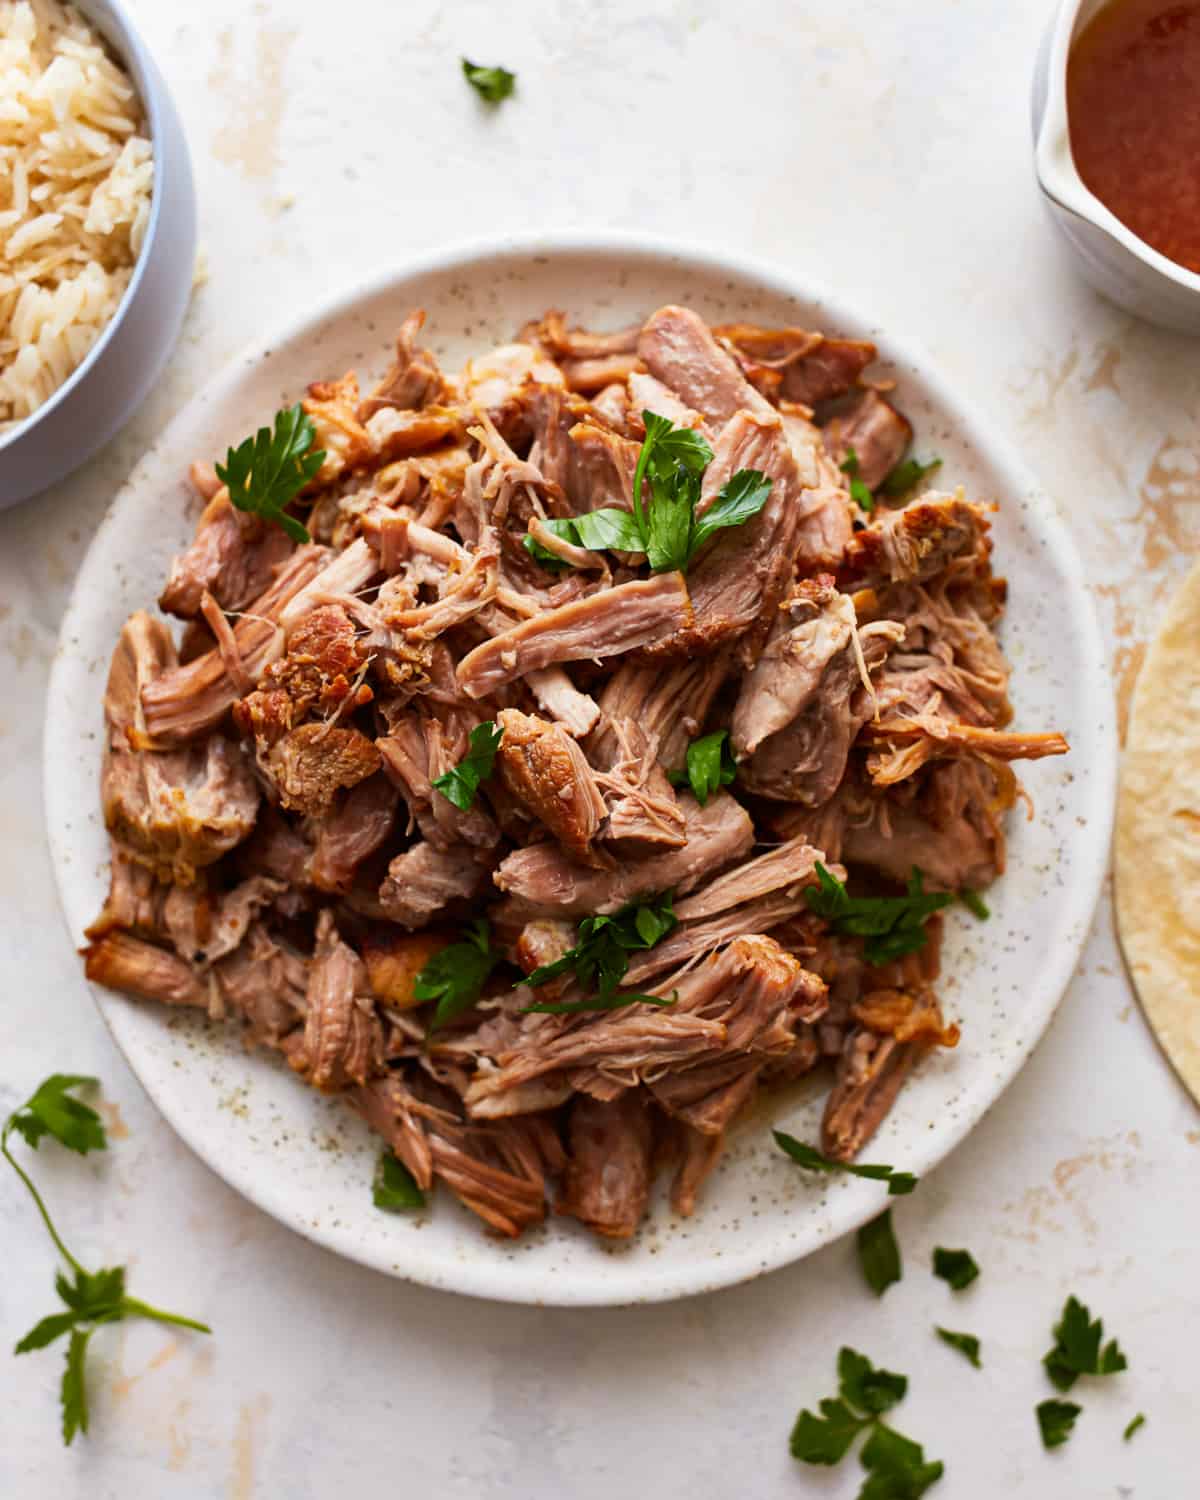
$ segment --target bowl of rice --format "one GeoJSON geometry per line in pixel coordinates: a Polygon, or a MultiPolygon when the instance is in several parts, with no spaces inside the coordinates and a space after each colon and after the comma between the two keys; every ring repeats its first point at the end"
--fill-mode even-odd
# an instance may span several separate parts
{"type": "Polygon", "coordinates": [[[118,5],[109,0],[0,0],[0,509],[42,491],[78,466],[114,434],[144,399],[176,342],[193,282],[196,242],[196,211],[190,160],[180,121],[158,69],[118,5]]]}

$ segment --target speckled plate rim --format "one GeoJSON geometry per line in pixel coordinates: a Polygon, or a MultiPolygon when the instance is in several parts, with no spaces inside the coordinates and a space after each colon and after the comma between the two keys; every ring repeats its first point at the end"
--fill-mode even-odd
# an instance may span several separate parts
{"type": "MultiPolygon", "coordinates": [[[[946,1084],[955,1106],[904,1139],[900,1154],[889,1140],[881,1154],[922,1176],[932,1169],[970,1132],[1015,1076],[1046,1030],[1076,966],[1100,894],[1111,836],[1116,780],[1116,740],[1112,685],[1103,640],[1070,532],[1009,444],[912,341],[882,332],[860,313],[806,279],[742,254],[633,232],[547,232],[457,243],[389,266],[255,343],[212,380],[174,420],[115,499],[81,567],[64,621],[49,684],[44,753],[45,812],[60,901],[75,940],[103,899],[97,875],[72,862],[73,818],[95,815],[96,779],[77,775],[66,746],[87,730],[98,750],[98,703],[71,699],[82,688],[81,653],[92,601],[107,579],[99,564],[102,539],[136,495],[142,474],[178,446],[193,407],[227,399],[251,370],[303,343],[357,307],[424,275],[478,273],[503,257],[626,259],[664,274],[733,277],[766,295],[819,308],[825,325],[847,334],[876,337],[886,362],[923,383],[929,401],[1000,480],[1000,494],[1020,506],[1020,523],[1061,583],[1072,636],[1081,647],[1070,678],[1088,717],[1073,739],[1074,762],[1087,769],[1081,816],[1071,830],[1070,883],[1059,883],[1035,973],[1022,993],[1022,1028],[988,1073],[946,1084]]],[[[220,1177],[258,1207],[319,1245],[382,1272],[428,1286],[498,1300],[544,1305],[616,1305],[667,1300],[716,1290],[788,1264],[860,1226],[883,1206],[878,1183],[821,1178],[807,1198],[797,1189],[796,1225],[784,1207],[774,1227],[747,1234],[738,1249],[713,1257],[664,1247],[650,1276],[645,1263],[589,1276],[586,1266],[560,1278],[500,1255],[473,1260],[423,1248],[419,1232],[409,1235],[399,1260],[395,1241],[358,1238],[337,1220],[310,1221],[289,1185],[245,1159],[221,1154],[202,1126],[178,1117],[168,1073],[134,1044],[130,1003],[92,985],[93,997],[114,1039],[151,1098],[188,1146],[220,1177]],[[811,1212],[813,1194],[820,1192],[820,1215],[811,1212]]],[[[176,453],[181,469],[191,453],[176,453]]]]}

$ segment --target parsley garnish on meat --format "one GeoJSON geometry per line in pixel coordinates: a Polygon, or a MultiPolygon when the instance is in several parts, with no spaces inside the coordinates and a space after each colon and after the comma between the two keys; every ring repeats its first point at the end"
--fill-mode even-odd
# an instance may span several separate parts
{"type": "Polygon", "coordinates": [[[480,66],[462,57],[461,61],[464,77],[483,99],[490,103],[498,103],[512,94],[516,80],[515,74],[499,66],[480,66]]]}
{"type": "Polygon", "coordinates": [[[578,926],[576,944],[558,960],[534,969],[524,981],[533,988],[572,971],[578,984],[597,989],[594,997],[578,1002],[533,1004],[525,1008],[525,1013],[569,1014],[586,1011],[617,1009],[640,1002],[664,1007],[674,1000],[652,995],[619,992],[619,987],[627,971],[631,952],[652,948],[677,925],[669,893],[642,903],[634,903],[611,916],[603,915],[585,918],[578,926]]]}
{"type": "Polygon", "coordinates": [[[255,436],[228,450],[225,465],[216,464],[216,474],[228,488],[232,504],[240,510],[258,515],[280,526],[295,542],[310,541],[309,532],[300,521],[285,513],[284,508],[319,471],[326,455],[323,450],[313,450],[317,430],[299,403],[275,414],[274,429],[260,428],[255,436]]]}
{"type": "Polygon", "coordinates": [[[424,1195],[406,1166],[390,1150],[380,1154],[373,1186],[373,1202],[376,1207],[389,1211],[407,1211],[424,1207],[425,1201],[424,1195]]]}
{"type": "Polygon", "coordinates": [[[1130,1441],[1133,1436],[1141,1427],[1145,1425],[1147,1419],[1143,1413],[1138,1413],[1128,1424],[1123,1432],[1123,1440],[1126,1442],[1130,1441]]]}
{"type": "MultiPolygon", "coordinates": [[[[758,470],[740,470],[728,480],[702,514],[697,514],[703,475],[714,454],[703,434],[686,427],[675,428],[667,418],[645,410],[642,414],[646,432],[635,470],[631,513],[611,507],[574,517],[545,522],[561,538],[589,550],[613,550],[644,553],[653,572],[685,571],[697,552],[718,530],[742,525],[764,508],[773,482],[758,470]]],[[[527,535],[524,543],[533,556],[544,562],[549,551],[527,535]]]]}
{"type": "Polygon", "coordinates": [[[732,783],[736,775],[736,767],[729,744],[728,730],[721,730],[689,742],[686,754],[686,769],[675,769],[667,774],[673,786],[689,785],[699,804],[705,806],[710,795],[721,787],[732,783]]]}
{"type": "Polygon", "coordinates": [[[940,457],[934,456],[929,461],[924,463],[912,457],[905,458],[889,473],[879,486],[879,492],[891,498],[899,497],[907,493],[929,474],[940,468],[942,461],[940,457]]]}
{"type": "Polygon", "coordinates": [[[488,720],[473,728],[469,735],[469,748],[467,754],[451,770],[436,778],[431,784],[456,807],[465,812],[472,807],[480,784],[492,774],[496,755],[503,736],[503,729],[497,726],[494,721],[488,720]]]}
{"type": "Polygon", "coordinates": [[[1069,1391],[1080,1375],[1106,1376],[1127,1370],[1127,1361],[1115,1338],[1103,1346],[1103,1324],[1101,1319],[1092,1320],[1088,1308],[1071,1295],[1066,1301],[1060,1320],[1053,1330],[1055,1343],[1043,1358],[1043,1365],[1050,1380],[1061,1391],[1069,1391]]]}
{"type": "Polygon", "coordinates": [[[1035,1408],[1043,1445],[1048,1450],[1061,1446],[1069,1438],[1076,1419],[1083,1409],[1078,1404],[1048,1398],[1035,1408]]]}
{"type": "Polygon", "coordinates": [[[778,1146],[797,1164],[807,1169],[827,1173],[843,1172],[862,1178],[887,1182],[889,1195],[905,1195],[912,1192],[919,1180],[911,1173],[899,1172],[887,1165],[836,1161],[823,1155],[814,1148],[779,1130],[773,1130],[773,1136],[778,1146]]]}
{"type": "Polygon", "coordinates": [[[980,1340],[975,1336],[967,1333],[948,1330],[939,1326],[935,1326],[935,1332],[942,1341],[964,1355],[975,1368],[981,1368],[980,1351],[980,1340]]]}
{"type": "Polygon", "coordinates": [[[462,941],[442,949],[423,967],[414,980],[413,995],[419,1001],[436,1001],[437,1005],[428,1029],[431,1033],[472,1007],[478,999],[484,984],[501,959],[501,954],[491,948],[489,923],[479,918],[465,929],[462,941]]]}
{"type": "Polygon", "coordinates": [[[35,1185],[10,1152],[9,1139],[15,1131],[35,1150],[47,1134],[69,1149],[80,1154],[107,1148],[107,1139],[100,1117],[92,1108],[73,1096],[73,1091],[97,1081],[87,1076],[56,1074],[46,1079],[24,1104],[10,1114],[0,1134],[0,1151],[29,1191],[57,1251],[73,1274],[72,1280],[60,1271],[55,1278],[55,1288],[66,1310],[47,1315],[16,1344],[16,1355],[44,1348],[65,1334],[69,1334],[66,1364],[60,1387],[63,1441],[69,1446],[77,1432],[88,1433],[89,1417],[85,1367],[87,1346],[94,1332],[102,1325],[136,1317],[210,1333],[208,1325],[162,1310],[126,1295],[124,1266],[88,1272],[65,1246],[35,1185]]]}
{"type": "Polygon", "coordinates": [[[840,470],[850,478],[850,493],[853,500],[868,514],[875,510],[875,499],[870,489],[859,476],[860,470],[859,458],[853,446],[848,446],[845,456],[839,466],[840,470]]]}
{"type": "Polygon", "coordinates": [[[922,1448],[881,1421],[905,1396],[908,1382],[905,1376],[874,1367],[868,1358],[845,1346],[838,1355],[839,1392],[837,1398],[826,1398],[818,1403],[819,1416],[806,1409],[801,1411],[793,1427],[789,1446],[793,1458],[812,1465],[833,1466],[843,1459],[858,1436],[865,1431],[869,1435],[858,1456],[867,1476],[859,1492],[859,1500],[916,1500],[943,1476],[944,1466],[939,1462],[926,1462],[922,1448]]]}
{"type": "Polygon", "coordinates": [[[907,893],[897,897],[851,897],[844,885],[819,862],[816,867],[818,886],[805,888],[804,895],[809,908],[829,922],[834,931],[844,935],[864,937],[863,955],[868,963],[877,966],[922,948],[928,938],[923,926],[929,917],[952,902],[955,897],[950,893],[924,893],[922,872],[914,867],[910,876],[907,893]]]}
{"type": "Polygon", "coordinates": [[[899,1247],[892,1226],[890,1208],[858,1229],[856,1243],[860,1265],[865,1279],[878,1296],[882,1296],[889,1286],[902,1279],[902,1265],[899,1247]]]}
{"type": "Polygon", "coordinates": [[[932,1255],[932,1268],[935,1275],[947,1282],[954,1291],[962,1290],[979,1276],[980,1270],[972,1255],[966,1249],[948,1249],[936,1246],[932,1255]]]}

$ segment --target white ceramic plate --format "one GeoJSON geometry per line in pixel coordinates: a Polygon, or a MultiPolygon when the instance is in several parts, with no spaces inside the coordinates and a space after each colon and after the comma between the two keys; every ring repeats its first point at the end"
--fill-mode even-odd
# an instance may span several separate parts
{"type": "MultiPolygon", "coordinates": [[[[555,236],[441,251],[361,286],[253,350],[219,376],[180,414],[118,495],[80,571],[52,675],[46,730],[45,775],[49,835],[65,910],[75,942],[105,898],[107,850],[98,803],[102,690],[111,647],[126,616],[156,599],[172,555],[191,535],[196,513],[181,480],[190,459],[213,458],[314,380],[355,368],[371,379],[386,367],[392,333],[410,307],[427,308],[429,341],[449,367],[503,340],[546,307],[562,307],[589,327],[620,327],[669,301],[690,303],[708,318],[801,324],[877,340],[923,451],[943,454],[942,480],[1001,503],[995,526],[997,566],[1011,581],[1011,607],[1004,630],[1019,726],[1065,731],[1074,753],[1023,768],[1036,815],[1013,821],[1009,873],[989,894],[991,921],[951,913],[942,987],[947,1013],[963,1024],[962,1044],[927,1061],[902,1093],[868,1155],[924,1175],[958,1143],[1009,1083],[1045,1029],[1077,960],[1099,891],[1109,840],[1116,763],[1111,692],[1103,648],[1071,538],[1005,443],[919,355],[855,312],[806,288],[802,278],[735,259],[628,236],[555,236]]],[[[134,1070],[175,1130],[222,1178],[279,1220],[345,1257],[430,1286],[511,1301],[558,1304],[612,1304],[673,1298],[721,1287],[793,1261],[864,1222],[882,1206],[879,1184],[802,1173],[770,1141],[768,1120],[815,1140],[825,1079],[770,1105],[739,1131],[692,1220],[674,1219],[661,1190],[642,1230],[629,1245],[605,1246],[571,1220],[554,1218],[515,1244],[494,1240],[444,1192],[417,1218],[375,1211],[369,1188],[379,1144],[345,1107],[305,1089],[276,1060],[244,1052],[235,1032],[96,989],[95,1001],[134,1070]]]]}

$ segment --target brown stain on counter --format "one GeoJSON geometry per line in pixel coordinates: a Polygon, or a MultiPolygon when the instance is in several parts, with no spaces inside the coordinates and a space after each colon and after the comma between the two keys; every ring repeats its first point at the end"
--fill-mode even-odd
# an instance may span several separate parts
{"type": "Polygon", "coordinates": [[[1143,529],[1142,565],[1149,572],[1155,572],[1180,554],[1189,555],[1200,547],[1200,458],[1195,447],[1167,433],[1152,457],[1138,491],[1139,509],[1133,519],[1135,525],[1143,529]]]}
{"type": "Polygon", "coordinates": [[[256,1450],[261,1440],[261,1427],[270,1409],[270,1397],[265,1393],[240,1406],[237,1429],[233,1441],[233,1468],[229,1491],[230,1500],[252,1500],[255,1486],[255,1472],[256,1450]]]}
{"type": "Polygon", "coordinates": [[[208,77],[211,88],[227,101],[227,120],[213,136],[212,153],[220,160],[238,168],[248,180],[269,178],[280,165],[280,136],[286,96],[284,74],[288,53],[298,34],[295,29],[260,25],[256,36],[253,75],[248,81],[238,74],[233,55],[233,30],[228,26],[218,34],[218,58],[208,77]]]}
{"type": "Polygon", "coordinates": [[[96,1106],[102,1116],[107,1135],[114,1140],[121,1140],[128,1139],[130,1135],[129,1129],[122,1116],[119,1105],[115,1102],[104,1099],[99,1099],[96,1106]]]}

